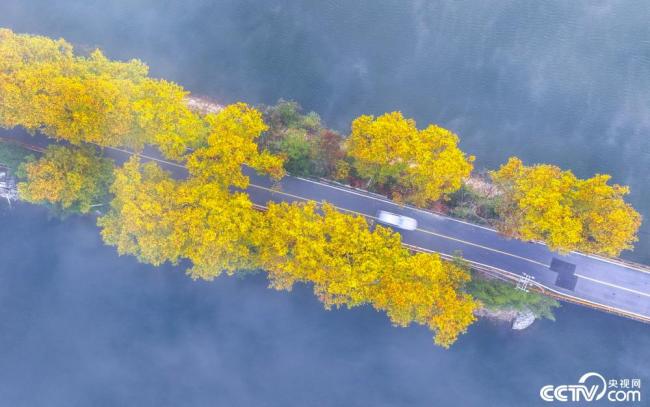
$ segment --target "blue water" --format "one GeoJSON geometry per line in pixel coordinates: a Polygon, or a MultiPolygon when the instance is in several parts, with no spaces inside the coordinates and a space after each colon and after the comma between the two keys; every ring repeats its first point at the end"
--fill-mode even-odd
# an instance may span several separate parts
{"type": "MultiPolygon", "coordinates": [[[[236,279],[222,278],[213,283],[193,282],[173,268],[150,269],[101,245],[92,219],[49,220],[41,208],[21,207],[0,212],[0,406],[181,405],[264,406],[268,405],[383,406],[518,406],[539,404],[538,391],[543,384],[572,384],[586,371],[594,370],[611,377],[641,378],[650,387],[650,329],[642,324],[568,305],[557,312],[557,322],[540,322],[521,334],[484,322],[473,326],[449,352],[432,346],[424,328],[392,329],[383,316],[368,309],[325,312],[305,287],[288,294],[267,289],[263,276],[236,279]]],[[[605,171],[634,190],[629,200],[649,219],[650,213],[650,3],[641,0],[615,1],[390,1],[386,0],[334,1],[98,1],[4,0],[0,5],[0,25],[20,31],[64,37],[85,49],[100,45],[113,58],[141,58],[151,65],[152,74],[175,80],[195,92],[226,102],[272,103],[280,97],[291,98],[320,113],[326,122],[344,132],[355,115],[400,109],[423,125],[434,121],[460,133],[464,149],[478,157],[478,167],[495,167],[514,154],[529,162],[552,162],[584,176],[605,171]]],[[[626,257],[650,263],[650,230],[645,222],[637,249],[626,257]]]]}
{"type": "MultiPolygon", "coordinates": [[[[151,0],[4,0],[0,6],[0,24],[15,30],[65,38],[87,50],[99,46],[111,57],[124,59],[139,58],[150,64],[153,75],[175,80],[196,93],[211,96],[222,102],[274,103],[278,98],[293,99],[320,113],[329,125],[346,132],[352,119],[361,114],[376,114],[399,109],[422,124],[439,123],[460,133],[463,149],[477,156],[477,167],[494,168],[515,154],[528,163],[547,162],[574,170],[579,176],[588,177],[598,172],[612,174],[615,182],[629,184],[633,192],[629,200],[648,218],[650,213],[650,2],[643,0],[556,0],[552,1],[476,0],[335,0],[187,0],[182,2],[151,0]]],[[[625,256],[650,264],[650,222],[645,222],[636,252],[625,256]]]]}
{"type": "Polygon", "coordinates": [[[325,312],[308,288],[298,287],[291,293],[269,290],[263,276],[219,279],[212,283],[194,282],[177,269],[144,267],[131,258],[118,258],[112,249],[102,245],[91,219],[49,220],[42,207],[23,206],[0,213],[0,260],[0,406],[466,406],[525,406],[538,404],[538,389],[545,384],[575,383],[582,373],[594,370],[610,377],[640,377],[649,384],[650,329],[645,325],[566,304],[557,314],[557,322],[540,322],[521,334],[487,322],[478,323],[448,351],[435,347],[427,330],[419,328],[401,329],[391,327],[384,316],[366,308],[325,312]]]}

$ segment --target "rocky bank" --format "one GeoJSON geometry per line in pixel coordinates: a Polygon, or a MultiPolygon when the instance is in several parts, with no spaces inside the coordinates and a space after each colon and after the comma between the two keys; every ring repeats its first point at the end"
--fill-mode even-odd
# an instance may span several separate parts
{"type": "Polygon", "coordinates": [[[512,309],[496,310],[492,310],[485,308],[479,308],[475,313],[476,316],[480,318],[486,318],[494,321],[508,323],[510,324],[513,330],[522,330],[527,328],[535,322],[536,318],[535,314],[527,310],[521,311],[512,309]]]}

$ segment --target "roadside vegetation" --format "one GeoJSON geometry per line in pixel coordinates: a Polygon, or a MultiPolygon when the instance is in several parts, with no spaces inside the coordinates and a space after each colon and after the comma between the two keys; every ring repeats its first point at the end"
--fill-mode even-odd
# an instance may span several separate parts
{"type": "Polygon", "coordinates": [[[326,308],[369,305],[385,313],[395,326],[419,324],[429,327],[437,344],[447,347],[474,321],[475,298],[487,306],[525,307],[550,317],[553,303],[536,294],[519,293],[510,286],[470,278],[469,271],[454,262],[443,261],[437,254],[412,254],[402,247],[399,235],[379,225],[371,231],[365,219],[341,213],[326,204],[271,204],[266,212],[256,211],[244,189],[249,185],[240,168],[244,163],[277,180],[287,174],[327,178],[385,194],[397,201],[427,208],[445,209],[450,214],[494,226],[510,237],[545,240],[552,248],[613,255],[632,246],[641,217],[623,200],[628,188],[609,184],[609,176],[599,175],[586,181],[550,165],[526,167],[516,157],[483,180],[488,189],[470,179],[474,158],[459,149],[459,136],[434,124],[421,128],[397,111],[376,117],[364,115],[354,120],[347,138],[323,125],[317,113],[303,113],[298,103],[287,101],[258,109],[239,102],[216,112],[200,113],[187,107],[188,92],[177,84],[148,77],[148,67],[139,61],[113,62],[97,50],[86,57],[74,55],[72,46],[64,41],[0,31],[0,127],[19,127],[71,143],[74,147],[51,147],[41,159],[29,159],[19,168],[25,179],[18,186],[24,200],[83,213],[110,200],[98,221],[104,241],[119,251],[154,265],[189,262],[188,276],[207,280],[244,270],[266,270],[272,288],[290,290],[295,283],[309,284],[326,308]],[[154,163],[141,163],[136,156],[118,168],[97,153],[96,147],[118,147],[140,152],[147,144],[158,148],[165,157],[187,166],[190,175],[180,181],[154,163]]]}
{"type": "Polygon", "coordinates": [[[286,171],[294,175],[314,177],[337,178],[337,169],[345,165],[345,154],[342,148],[343,138],[340,134],[323,126],[320,118],[314,111],[304,115],[300,106],[295,102],[280,100],[276,105],[263,107],[264,120],[269,129],[261,135],[259,142],[260,147],[284,158],[284,167],[286,171]]]}
{"type": "Polygon", "coordinates": [[[511,284],[495,279],[489,279],[481,276],[473,275],[471,280],[467,287],[468,292],[487,309],[493,311],[505,311],[509,310],[522,311],[530,311],[538,318],[543,318],[555,320],[553,309],[560,306],[558,301],[548,296],[532,291],[525,291],[517,289],[511,284]]]}
{"type": "MultiPolygon", "coordinates": [[[[445,203],[448,213],[453,217],[464,219],[477,224],[491,226],[495,226],[499,219],[499,215],[497,209],[500,199],[498,194],[493,191],[486,191],[485,188],[480,189],[469,183],[465,182],[459,189],[450,195],[445,203]]],[[[476,178],[483,183],[483,178],[476,178]]]]}
{"type": "Polygon", "coordinates": [[[588,179],[579,179],[569,171],[563,171],[558,167],[546,164],[526,166],[517,158],[513,157],[497,171],[491,173],[492,180],[503,193],[496,208],[499,215],[498,227],[505,234],[525,240],[540,240],[546,242],[551,249],[566,252],[574,250],[611,256],[617,256],[622,250],[632,249],[641,223],[641,216],[623,199],[629,192],[629,188],[615,184],[609,185],[610,175],[598,174],[588,179]]]}
{"type": "Polygon", "coordinates": [[[88,213],[94,207],[102,207],[108,200],[108,187],[112,183],[114,166],[111,160],[101,157],[94,147],[88,146],[75,148],[53,145],[48,147],[42,157],[36,159],[30,156],[19,166],[17,174],[23,181],[18,183],[18,192],[21,199],[31,203],[51,205],[59,213],[88,213]]]}
{"type": "Polygon", "coordinates": [[[401,244],[400,235],[385,227],[371,229],[364,218],[343,214],[324,204],[317,209],[315,204],[270,205],[268,212],[256,211],[245,191],[249,179],[240,172],[244,163],[279,180],[288,168],[306,175],[331,175],[341,154],[339,136],[322,129],[317,115],[295,116],[296,105],[288,104],[266,112],[269,127],[260,111],[240,102],[215,113],[202,114],[189,110],[184,100],[188,94],[179,85],[147,77],[147,67],[139,61],[121,62],[110,61],[97,50],[88,57],[75,56],[72,47],[64,41],[0,31],[0,126],[7,128],[20,127],[80,146],[119,147],[139,151],[146,145],[156,146],[167,158],[186,164],[190,176],[177,180],[154,163],[141,163],[136,156],[114,170],[112,183],[104,176],[107,165],[100,156],[83,148],[58,148],[49,150],[41,159],[24,164],[27,179],[19,187],[23,196],[33,202],[44,202],[86,212],[108,190],[111,197],[110,208],[97,220],[105,243],[115,246],[120,254],[130,254],[151,265],[189,263],[188,275],[210,281],[223,273],[234,274],[240,270],[265,269],[272,288],[289,290],[296,283],[308,283],[327,308],[369,305],[385,313],[394,325],[422,324],[433,331],[435,343],[448,348],[474,320],[475,301],[463,290],[470,277],[466,271],[434,254],[410,254],[401,244]]]}
{"type": "Polygon", "coordinates": [[[21,164],[22,163],[29,159],[35,158],[32,152],[20,146],[13,144],[5,142],[0,142],[0,165],[10,169],[15,174],[21,164]]]}
{"type": "Polygon", "coordinates": [[[465,154],[458,147],[458,136],[433,124],[419,131],[414,121],[403,117],[398,111],[377,117],[362,116],[353,121],[350,135],[346,138],[331,130],[325,129],[316,113],[303,114],[299,105],[294,102],[280,101],[277,105],[264,108],[266,121],[270,124],[270,130],[262,136],[263,145],[285,158],[285,170],[296,175],[328,178],[385,195],[396,201],[447,213],[452,216],[496,228],[506,236],[526,240],[544,241],[551,249],[563,252],[574,250],[614,257],[633,247],[642,218],[624,199],[629,192],[627,187],[609,183],[611,177],[602,173],[588,179],[579,179],[570,172],[548,164],[526,166],[515,156],[496,171],[483,171],[472,174],[473,157],[465,154]]]}
{"type": "Polygon", "coordinates": [[[465,287],[466,291],[478,302],[480,308],[478,312],[482,309],[488,312],[487,315],[498,318],[500,312],[509,313],[513,311],[520,313],[529,312],[533,314],[536,319],[544,319],[555,320],[553,310],[561,305],[553,298],[534,291],[525,291],[517,288],[511,283],[472,269],[469,263],[461,257],[461,252],[455,254],[453,262],[457,267],[471,274],[471,279],[465,287]]]}

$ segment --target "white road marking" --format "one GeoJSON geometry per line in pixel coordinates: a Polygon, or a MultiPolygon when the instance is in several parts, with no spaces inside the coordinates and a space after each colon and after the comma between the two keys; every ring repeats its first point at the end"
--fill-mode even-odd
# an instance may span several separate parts
{"type": "MultiPolygon", "coordinates": [[[[647,322],[650,322],[650,317],[631,311],[607,305],[588,300],[559,291],[551,287],[533,280],[530,282],[544,289],[552,292],[562,297],[567,297],[582,303],[589,304],[598,308],[603,308],[621,313],[635,316],[647,322]]],[[[487,268],[499,271],[517,278],[521,278],[522,276],[511,272],[494,266],[488,265],[468,259],[463,259],[473,264],[479,265],[487,268]]],[[[404,245],[426,252],[449,256],[443,253],[428,249],[427,249],[412,245],[403,243],[404,245]]]]}
{"type": "Polygon", "coordinates": [[[448,236],[434,232],[423,229],[418,228],[417,231],[418,231],[436,236],[455,241],[468,245],[474,246],[482,249],[505,255],[515,258],[530,262],[534,264],[547,268],[550,266],[548,264],[542,263],[534,260],[496,249],[481,245],[448,236]]]}
{"type": "Polygon", "coordinates": [[[650,293],[646,293],[639,291],[620,286],[606,282],[586,276],[581,274],[575,273],[576,276],[596,283],[608,286],[614,288],[634,293],[640,295],[648,297],[650,297],[650,293]]]}
{"type": "MultiPolygon", "coordinates": [[[[648,316],[615,307],[605,305],[581,298],[559,291],[533,280],[532,283],[542,288],[552,292],[562,297],[571,298],[579,302],[592,305],[598,308],[603,308],[621,313],[635,316],[643,320],[650,321],[648,316]]],[[[102,147],[126,153],[130,155],[136,155],[154,161],[160,162],[180,168],[188,168],[183,165],[149,156],[114,147],[102,147]]],[[[649,272],[626,264],[603,258],[589,255],[577,252],[573,253],[638,271],[647,273],[649,272]]],[[[574,275],[598,283],[614,287],[646,296],[650,296],[648,294],[618,286],[578,274],[574,275]]],[[[304,180],[332,188],[395,205],[394,202],[384,200],[347,190],[343,188],[339,188],[305,179],[304,180]]],[[[497,267],[466,259],[470,263],[493,269],[518,278],[520,275],[511,272],[497,267]]],[[[411,208],[418,211],[442,217],[472,226],[494,231],[493,229],[488,228],[433,213],[416,208],[411,208]]],[[[431,253],[436,253],[445,256],[450,256],[443,253],[413,245],[403,243],[403,245],[414,248],[418,250],[431,253]]],[[[272,192],[280,192],[252,184],[250,186],[266,189],[272,192]]],[[[252,204],[256,207],[267,208],[262,205],[252,204]]],[[[346,211],[359,214],[358,212],[342,209],[346,211]]],[[[301,197],[295,196],[297,199],[308,200],[301,197]]],[[[538,263],[529,259],[521,258],[522,259],[538,263]]],[[[541,242],[533,242],[538,244],[545,245],[541,242]]],[[[374,218],[363,214],[359,215],[374,218]]],[[[443,235],[440,237],[450,238],[443,235]]]]}
{"type": "Polygon", "coordinates": [[[433,212],[420,208],[415,207],[408,205],[401,205],[386,198],[382,198],[371,195],[371,193],[366,191],[366,194],[327,183],[323,183],[303,177],[293,177],[293,178],[319,185],[334,189],[351,194],[360,196],[399,207],[405,207],[412,210],[429,215],[440,217],[456,222],[498,233],[495,229],[470,223],[459,219],[457,219],[433,212]]]}
{"type": "MultiPolygon", "coordinates": [[[[438,233],[418,228],[417,231],[429,234],[501,254],[536,264],[545,267],[549,265],[537,261],[489,247],[466,241],[438,233]]],[[[298,179],[334,189],[344,192],[386,203],[399,206],[394,202],[343,188],[330,185],[299,177],[293,177],[298,179]]],[[[575,275],[590,281],[644,296],[650,297],[650,294],[623,287],[609,283],[580,274],[576,273],[575,275]]],[[[187,167],[183,165],[138,153],[134,153],[129,151],[113,147],[106,147],[129,154],[133,154],[151,160],[186,169],[187,167]]],[[[571,252],[573,253],[646,273],[649,272],[621,263],[599,257],[595,257],[585,254],[577,252],[571,252]]],[[[250,186],[271,192],[281,194],[305,201],[313,201],[311,199],[261,186],[256,185],[251,183],[250,186]]],[[[441,217],[469,225],[496,232],[492,229],[458,220],[417,208],[409,207],[414,210],[424,213],[441,217]]],[[[377,220],[376,217],[351,210],[334,206],[337,209],[352,213],[372,219],[377,220]]],[[[492,266],[486,265],[475,261],[471,261],[472,263],[496,269],[517,276],[517,274],[492,266]]],[[[436,253],[438,252],[422,248],[404,243],[405,245],[436,253]]],[[[557,292],[551,288],[538,284],[551,290],[557,292]]],[[[535,243],[543,245],[540,241],[535,243]]],[[[563,296],[568,294],[561,293],[563,296]]]]}
{"type": "Polygon", "coordinates": [[[146,155],[141,153],[138,153],[123,149],[115,147],[104,147],[104,148],[122,152],[127,154],[129,155],[133,155],[162,163],[181,168],[187,169],[187,167],[181,164],[176,163],[169,161],[146,155]]]}
{"type": "Polygon", "coordinates": [[[621,262],[614,259],[609,259],[604,257],[592,255],[587,254],[573,251],[572,253],[581,256],[608,263],[643,273],[650,274],[650,270],[645,269],[621,262]]]}

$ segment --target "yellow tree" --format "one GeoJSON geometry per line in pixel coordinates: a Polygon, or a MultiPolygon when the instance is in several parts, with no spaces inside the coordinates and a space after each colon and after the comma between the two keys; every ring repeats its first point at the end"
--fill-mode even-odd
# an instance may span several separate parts
{"type": "Polygon", "coordinates": [[[32,69],[22,72],[40,81],[40,85],[28,90],[34,93],[32,104],[41,114],[34,130],[38,130],[49,136],[66,140],[74,144],[91,143],[103,146],[125,146],[131,148],[141,148],[144,144],[143,140],[133,144],[127,140],[132,130],[132,114],[129,100],[130,96],[125,91],[130,88],[129,83],[100,76],[84,78],[62,75],[58,76],[49,74],[49,67],[39,67],[39,69],[32,69]]]}
{"type": "Polygon", "coordinates": [[[36,113],[31,100],[25,93],[24,89],[32,85],[24,82],[27,78],[17,78],[16,74],[26,67],[30,67],[36,64],[49,64],[56,65],[72,59],[72,47],[63,40],[54,40],[44,37],[35,37],[15,34],[10,30],[0,28],[0,125],[7,128],[22,125],[25,121],[28,125],[35,120],[32,116],[36,113]]]}
{"type": "Polygon", "coordinates": [[[18,189],[21,199],[34,203],[47,203],[64,210],[77,211],[83,213],[88,213],[94,204],[101,204],[106,196],[112,178],[113,162],[101,157],[92,148],[68,148],[61,146],[50,146],[39,160],[25,163],[21,166],[19,173],[24,176],[25,181],[18,184],[18,189]]]}
{"type": "Polygon", "coordinates": [[[170,159],[181,160],[187,153],[188,148],[196,148],[204,144],[208,133],[208,126],[199,114],[190,110],[186,103],[186,97],[190,94],[179,85],[162,80],[146,79],[137,85],[135,99],[130,106],[135,114],[136,122],[134,126],[137,130],[133,133],[140,139],[157,146],[164,156],[170,159]]]}
{"type": "Polygon", "coordinates": [[[112,190],[115,196],[109,212],[98,220],[105,243],[118,247],[118,253],[135,255],[143,262],[158,265],[168,261],[176,265],[181,259],[191,260],[193,267],[187,272],[194,278],[212,279],[225,270],[230,273],[241,269],[254,267],[250,241],[251,229],[257,222],[258,213],[254,211],[247,195],[240,193],[231,194],[219,185],[202,183],[194,180],[182,181],[173,180],[170,175],[153,163],[140,164],[138,158],[131,158],[121,169],[117,170],[112,190]]]}
{"type": "Polygon", "coordinates": [[[3,57],[0,61],[0,72],[6,73],[35,62],[54,62],[69,59],[73,57],[71,45],[61,39],[55,40],[45,37],[40,36],[18,35],[14,34],[11,30],[4,28],[0,28],[0,53],[3,57]]]}
{"type": "Polygon", "coordinates": [[[254,209],[247,194],[238,192],[230,193],[216,185],[201,182],[192,181],[182,184],[177,201],[182,208],[181,213],[182,220],[181,233],[187,237],[187,243],[182,255],[191,261],[193,266],[187,273],[194,279],[212,280],[224,271],[231,275],[237,271],[258,268],[255,256],[255,249],[252,242],[253,231],[260,223],[261,214],[254,209]]]}
{"type": "Polygon", "coordinates": [[[0,117],[4,127],[22,126],[31,131],[39,130],[51,136],[68,140],[74,143],[86,141],[104,145],[114,145],[121,142],[125,134],[129,131],[133,116],[129,109],[130,91],[134,82],[146,78],[146,66],[136,61],[125,63],[108,61],[98,50],[88,58],[74,58],[71,46],[63,41],[53,41],[43,37],[14,34],[5,29],[0,36],[0,56],[9,63],[4,64],[0,78],[0,91],[3,101],[0,117]]]}
{"type": "Polygon", "coordinates": [[[453,264],[442,262],[439,256],[431,254],[410,255],[401,245],[399,235],[379,226],[371,233],[364,218],[339,213],[332,206],[325,204],[320,214],[315,203],[291,204],[271,204],[265,216],[265,225],[255,231],[255,241],[260,265],[268,271],[272,288],[289,289],[297,282],[312,283],[316,294],[328,309],[333,306],[353,307],[369,303],[377,310],[384,311],[395,325],[404,326],[414,323],[426,325],[434,332],[436,343],[448,347],[474,320],[473,311],[477,304],[461,289],[469,277],[467,273],[453,264]]]}
{"type": "Polygon", "coordinates": [[[370,302],[376,309],[385,310],[391,321],[397,326],[407,326],[413,322],[429,327],[435,334],[435,342],[444,347],[450,346],[457,338],[459,334],[465,332],[468,326],[475,321],[474,311],[478,304],[465,292],[463,287],[470,279],[470,275],[456,264],[442,260],[437,254],[424,254],[420,253],[413,255],[402,253],[394,268],[386,271],[370,302]]]}
{"type": "Polygon", "coordinates": [[[513,157],[497,171],[491,174],[493,180],[503,192],[498,210],[501,218],[500,229],[506,234],[526,240],[544,240],[552,249],[563,251],[577,250],[614,256],[618,255],[622,250],[631,249],[641,222],[641,217],[631,206],[624,201],[624,197],[629,191],[627,187],[606,184],[611,178],[607,175],[599,175],[585,180],[579,179],[570,172],[551,165],[524,166],[518,158],[513,157]]]}
{"type": "Polygon", "coordinates": [[[608,185],[609,175],[600,174],[588,179],[579,181],[575,197],[575,212],[580,220],[583,231],[579,249],[588,252],[616,256],[623,250],[633,249],[633,243],[637,240],[636,236],[642,221],[640,214],[629,204],[624,201],[624,196],[629,193],[629,188],[618,184],[608,185]]]}
{"type": "Polygon", "coordinates": [[[474,158],[463,153],[458,147],[458,137],[449,130],[433,125],[419,131],[414,120],[404,118],[400,112],[391,112],[376,118],[364,114],[352,122],[352,131],[347,143],[348,154],[353,158],[355,167],[361,176],[368,179],[370,183],[378,183],[393,188],[394,195],[417,205],[424,205],[460,188],[464,179],[470,175],[474,158]]]}
{"type": "Polygon", "coordinates": [[[13,34],[10,30],[1,30],[0,35],[0,93],[0,125],[7,127],[22,126],[31,131],[40,131],[49,136],[79,144],[85,142],[106,146],[118,146],[139,150],[146,144],[156,144],[167,158],[182,159],[187,149],[203,145],[207,132],[206,124],[199,115],[188,108],[185,99],[188,94],[182,87],[166,81],[152,79],[147,76],[148,67],[138,60],[126,62],[108,60],[98,49],[87,58],[74,56],[70,45],[61,40],[55,41],[43,37],[13,34]]]}
{"type": "Polygon", "coordinates": [[[242,173],[242,164],[247,163],[257,168],[281,175],[282,160],[265,152],[259,153],[254,140],[265,128],[260,113],[244,104],[235,104],[227,107],[217,114],[206,116],[210,133],[206,145],[196,149],[189,155],[187,163],[190,175],[186,180],[176,181],[154,164],[140,165],[137,159],[133,158],[117,171],[112,191],[115,195],[110,212],[99,221],[105,241],[116,246],[121,254],[134,254],[142,261],[158,265],[166,261],[176,263],[181,259],[188,259],[194,264],[188,272],[194,278],[212,279],[224,271],[231,273],[239,269],[256,267],[250,241],[253,226],[259,223],[259,213],[254,210],[247,193],[230,191],[230,187],[246,188],[249,180],[242,173]]]}
{"type": "Polygon", "coordinates": [[[176,201],[178,185],[176,181],[154,163],[141,164],[136,157],[132,157],[123,167],[115,171],[115,180],[111,188],[114,197],[111,203],[111,210],[98,219],[98,225],[102,228],[101,233],[105,243],[116,246],[119,255],[128,254],[137,256],[140,261],[155,265],[159,265],[169,261],[176,264],[182,256],[187,239],[182,232],[182,220],[174,213],[179,209],[176,201]]]}
{"type": "Polygon", "coordinates": [[[205,119],[208,123],[209,129],[206,146],[197,149],[188,156],[187,166],[192,176],[201,179],[205,182],[214,182],[225,187],[232,186],[243,188],[248,187],[248,177],[242,174],[241,166],[246,164],[277,179],[284,175],[283,164],[281,157],[274,156],[266,151],[259,152],[255,141],[267,127],[263,122],[261,113],[255,109],[243,103],[237,103],[226,107],[218,113],[206,115],[205,119]]]}

